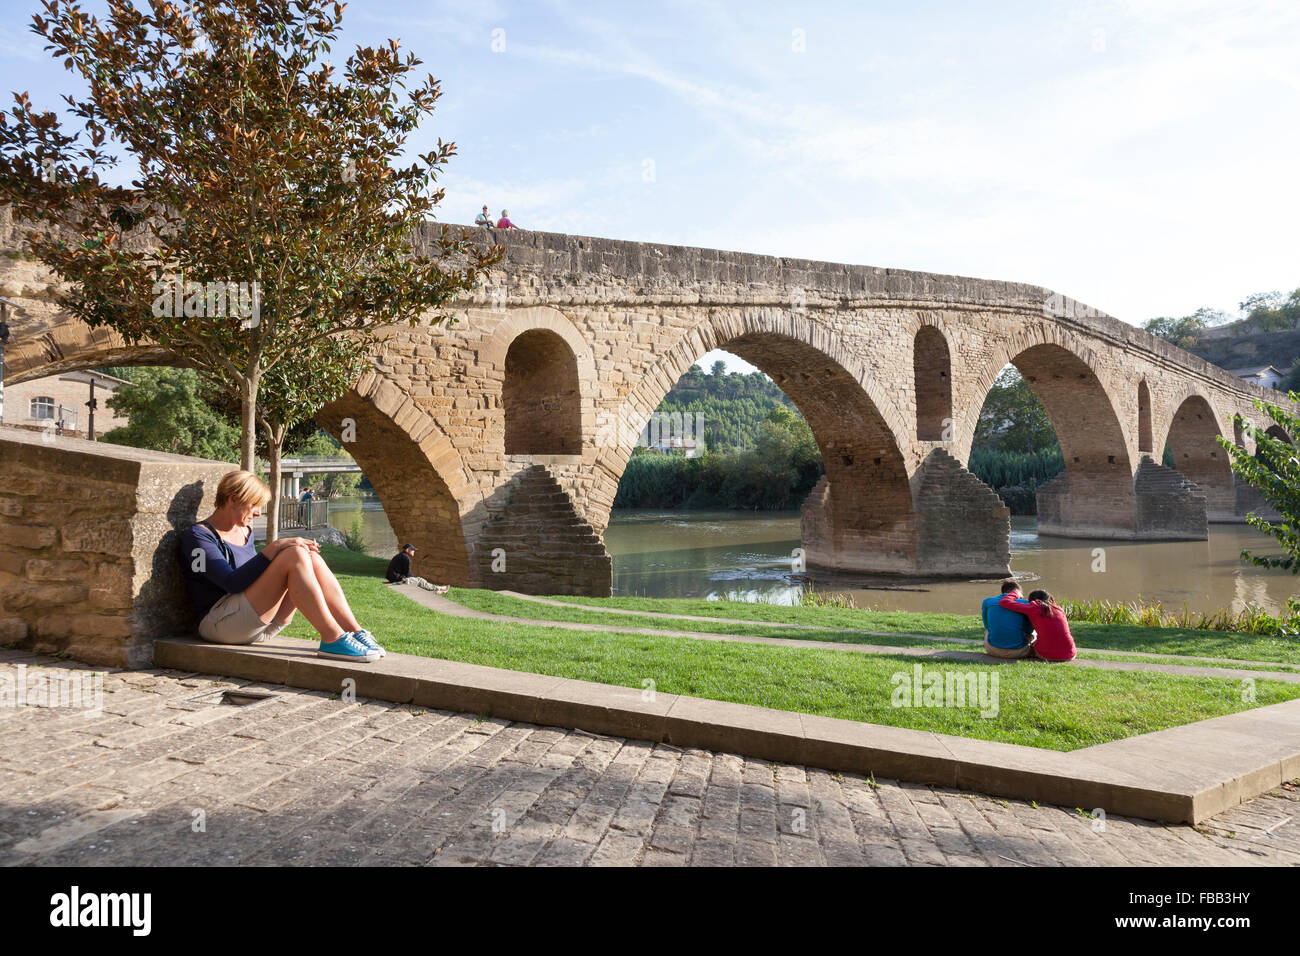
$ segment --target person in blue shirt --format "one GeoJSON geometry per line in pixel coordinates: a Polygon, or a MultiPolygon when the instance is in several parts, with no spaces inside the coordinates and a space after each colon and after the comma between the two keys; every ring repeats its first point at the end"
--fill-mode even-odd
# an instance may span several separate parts
{"type": "Polygon", "coordinates": [[[270,498],[269,488],[255,475],[246,471],[232,471],[221,477],[216,490],[216,506],[212,514],[179,535],[178,556],[201,636],[208,641],[229,644],[251,644],[276,635],[291,622],[296,610],[300,610],[322,638],[317,652],[322,657],[363,662],[378,660],[386,653],[356,620],[338,582],[320,555],[318,543],[305,538],[282,538],[269,543],[259,554],[255,548],[250,524],[270,498]]]}
{"type": "Polygon", "coordinates": [[[1010,594],[1020,597],[1019,585],[1013,580],[1005,580],[1001,586],[1001,594],[982,600],[981,615],[986,630],[984,645],[986,653],[996,658],[1015,659],[1030,657],[1033,652],[1034,633],[1029,617],[1002,607],[999,603],[1003,595],[1010,594]]]}

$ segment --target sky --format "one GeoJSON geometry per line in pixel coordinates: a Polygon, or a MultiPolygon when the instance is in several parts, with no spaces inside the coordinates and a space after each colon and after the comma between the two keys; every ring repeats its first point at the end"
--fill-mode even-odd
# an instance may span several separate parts
{"type": "MultiPolygon", "coordinates": [[[[468,223],[485,202],[522,227],[1034,283],[1048,287],[1132,323],[1207,307],[1234,314],[1248,294],[1300,287],[1300,189],[1295,188],[1300,147],[1300,4],[1297,0],[1189,0],[818,2],[661,0],[657,3],[477,0],[356,0],[347,7],[336,59],[353,46],[397,39],[441,82],[443,97],[410,146],[424,152],[441,137],[459,148],[442,175],[441,220],[468,223]]],[[[36,105],[54,107],[75,82],[25,26],[38,7],[34,0],[0,0],[0,85],[30,92],[36,105]]]]}

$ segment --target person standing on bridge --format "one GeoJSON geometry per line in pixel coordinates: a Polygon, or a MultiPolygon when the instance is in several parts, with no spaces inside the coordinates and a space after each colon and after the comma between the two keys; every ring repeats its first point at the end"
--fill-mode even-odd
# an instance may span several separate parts
{"type": "Polygon", "coordinates": [[[300,502],[306,502],[314,500],[314,490],[309,486],[304,488],[300,498],[300,502]]]}
{"type": "Polygon", "coordinates": [[[475,220],[475,225],[487,228],[493,228],[494,222],[489,212],[489,208],[485,203],[480,213],[475,220]]]}
{"type": "Polygon", "coordinates": [[[322,657],[360,662],[376,661],[386,653],[354,616],[338,581],[321,556],[318,543],[304,538],[281,538],[267,544],[259,554],[255,549],[251,522],[270,498],[270,490],[255,474],[237,469],[224,475],[217,485],[214,512],[179,535],[178,557],[201,637],[211,642],[227,644],[251,644],[273,637],[289,625],[298,609],[322,637],[317,652],[322,657]]]}
{"type": "Polygon", "coordinates": [[[509,220],[508,211],[503,209],[500,220],[497,223],[497,229],[508,229],[519,228],[509,220]]]}

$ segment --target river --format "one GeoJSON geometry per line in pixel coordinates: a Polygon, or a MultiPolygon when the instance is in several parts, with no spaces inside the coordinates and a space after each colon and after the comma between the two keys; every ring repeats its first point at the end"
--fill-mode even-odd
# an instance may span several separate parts
{"type": "MultiPolygon", "coordinates": [[[[1243,525],[1212,525],[1208,542],[1141,543],[1038,537],[1034,518],[1012,518],[1012,569],[1016,576],[1061,598],[1161,602],[1171,611],[1186,605],[1196,611],[1239,610],[1252,603],[1276,615],[1289,597],[1300,593],[1300,578],[1286,572],[1256,567],[1238,558],[1243,547],[1268,554],[1277,551],[1271,538],[1243,525]],[[1093,552],[1102,548],[1101,562],[1093,552]]],[[[604,539],[614,560],[614,594],[656,597],[732,597],[781,603],[797,602],[801,586],[792,574],[791,552],[799,546],[798,512],[735,512],[616,510],[604,539]]],[[[891,610],[973,613],[981,599],[996,590],[986,581],[910,581],[885,577],[848,579],[810,572],[818,590],[851,594],[857,607],[891,610]]],[[[377,501],[370,500],[360,512],[367,552],[388,558],[399,545],[377,501]]],[[[358,514],[356,499],[331,501],[330,524],[347,532],[358,514]]]]}

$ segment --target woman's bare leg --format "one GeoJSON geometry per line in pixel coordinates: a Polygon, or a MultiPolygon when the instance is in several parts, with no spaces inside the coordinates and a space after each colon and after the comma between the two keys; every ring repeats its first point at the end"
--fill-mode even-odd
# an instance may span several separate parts
{"type": "Polygon", "coordinates": [[[357,629],[342,626],[333,615],[317,578],[311,553],[300,547],[290,547],[279,552],[266,570],[244,591],[250,604],[262,620],[269,623],[287,597],[291,602],[293,607],[300,610],[325,642],[334,642],[344,631],[357,629]]]}
{"type": "Polygon", "coordinates": [[[295,614],[296,610],[292,597],[287,589],[278,605],[272,609],[272,618],[270,623],[276,624],[278,626],[286,626],[291,623],[295,614]]]}
{"type": "Polygon", "coordinates": [[[333,617],[348,630],[354,632],[362,628],[354,617],[336,577],[318,552],[310,552],[317,582],[333,617]]]}

